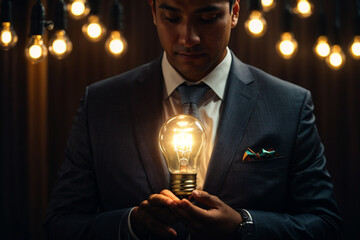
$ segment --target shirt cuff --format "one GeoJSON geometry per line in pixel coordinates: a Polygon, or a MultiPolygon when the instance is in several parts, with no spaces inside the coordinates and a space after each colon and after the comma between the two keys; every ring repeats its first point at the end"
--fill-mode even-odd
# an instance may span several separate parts
{"type": "Polygon", "coordinates": [[[132,212],[135,207],[133,207],[129,212],[128,216],[127,220],[128,218],[128,228],[131,238],[135,240],[140,240],[135,234],[132,229],[130,218],[132,212]]]}

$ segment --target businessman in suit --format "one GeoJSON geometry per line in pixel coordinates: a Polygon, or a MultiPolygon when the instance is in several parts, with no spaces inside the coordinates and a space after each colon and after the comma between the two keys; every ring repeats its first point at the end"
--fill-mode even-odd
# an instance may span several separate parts
{"type": "Polygon", "coordinates": [[[48,239],[158,239],[186,238],[199,239],[337,239],[341,221],[338,215],[330,177],[325,168],[324,150],[317,132],[310,92],[302,88],[278,79],[238,60],[227,47],[231,30],[237,24],[239,11],[239,0],[149,0],[153,17],[164,52],[158,59],[125,73],[89,86],[82,100],[67,144],[65,161],[59,173],[59,178],[50,203],[45,226],[45,234],[48,239]],[[161,125],[166,119],[182,112],[181,97],[177,88],[184,83],[189,84],[203,82],[210,88],[199,102],[199,112],[209,137],[208,147],[198,175],[198,189],[193,191],[189,199],[179,199],[169,189],[169,172],[158,148],[157,139],[161,125]],[[272,148],[277,153],[267,157],[243,157],[247,150],[257,152],[272,148]]]}

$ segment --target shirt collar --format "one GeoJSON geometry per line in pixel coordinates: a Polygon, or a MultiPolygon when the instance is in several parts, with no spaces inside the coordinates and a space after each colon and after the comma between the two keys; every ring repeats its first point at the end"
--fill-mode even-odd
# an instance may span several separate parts
{"type": "MultiPolygon", "coordinates": [[[[217,95],[221,99],[223,99],[225,90],[226,83],[230,70],[231,65],[232,57],[228,48],[226,49],[227,53],[224,59],[207,75],[198,82],[205,82],[217,95]]],[[[168,62],[165,51],[162,60],[162,70],[164,78],[166,91],[165,98],[166,100],[179,85],[186,81],[174,68],[169,62],[168,62]]]]}

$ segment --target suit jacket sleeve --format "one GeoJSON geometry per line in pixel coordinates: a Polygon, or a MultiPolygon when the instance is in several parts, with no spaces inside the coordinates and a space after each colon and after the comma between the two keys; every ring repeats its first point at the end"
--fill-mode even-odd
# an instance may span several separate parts
{"type": "Polygon", "coordinates": [[[279,213],[256,210],[250,210],[255,226],[255,239],[337,239],[339,236],[339,228],[341,220],[338,215],[336,203],[332,191],[332,183],[329,175],[325,168],[326,161],[324,155],[324,149],[319,138],[315,124],[315,118],[313,114],[313,105],[310,93],[307,92],[304,98],[297,131],[297,138],[295,142],[295,149],[290,166],[288,180],[288,196],[286,209],[286,213],[279,213]]]}
{"type": "Polygon", "coordinates": [[[49,207],[44,227],[46,239],[110,239],[130,239],[127,224],[127,217],[131,208],[120,209],[102,212],[99,211],[99,197],[93,159],[91,144],[88,131],[88,124],[86,104],[87,100],[87,90],[85,96],[81,101],[67,144],[65,161],[59,172],[58,181],[53,193],[49,207]]]}

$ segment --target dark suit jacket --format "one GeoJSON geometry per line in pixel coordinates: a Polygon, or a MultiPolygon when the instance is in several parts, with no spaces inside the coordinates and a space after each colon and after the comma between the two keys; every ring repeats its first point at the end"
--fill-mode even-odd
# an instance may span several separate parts
{"type": "MultiPolygon", "coordinates": [[[[204,190],[216,195],[234,209],[245,208],[251,213],[255,224],[255,239],[331,239],[337,236],[340,223],[336,203],[333,196],[331,179],[325,168],[324,150],[317,132],[311,97],[309,91],[269,75],[253,67],[243,64],[234,55],[227,84],[222,114],[213,151],[204,186],[204,190]],[[280,156],[270,159],[242,162],[242,156],[248,147],[256,151],[265,148],[274,148],[280,156]]],[[[159,150],[157,141],[158,133],[162,123],[163,78],[161,68],[161,58],[120,75],[94,84],[88,87],[82,100],[67,144],[65,161],[59,173],[59,178],[50,203],[45,226],[45,232],[49,239],[115,239],[119,236],[123,239],[128,238],[127,218],[130,208],[137,205],[151,194],[156,193],[169,186],[169,175],[159,150]]]]}

